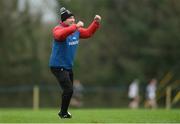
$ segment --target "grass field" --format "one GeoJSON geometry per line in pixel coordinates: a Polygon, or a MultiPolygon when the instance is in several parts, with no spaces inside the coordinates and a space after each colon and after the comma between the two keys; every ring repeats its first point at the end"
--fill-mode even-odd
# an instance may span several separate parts
{"type": "Polygon", "coordinates": [[[145,122],[152,123],[156,122],[159,123],[167,123],[180,122],[180,110],[176,109],[172,110],[156,109],[158,110],[147,110],[141,109],[137,110],[121,109],[71,109],[70,112],[72,113],[73,117],[72,119],[59,119],[57,115],[58,110],[54,109],[41,109],[38,111],[34,111],[30,109],[0,109],[0,123],[11,123],[13,122],[18,123],[22,122],[23,123],[40,123],[38,122],[45,123],[62,123],[60,122],[67,123],[123,123],[127,122],[131,123],[132,122],[136,123],[140,122],[147,123],[145,122]]]}

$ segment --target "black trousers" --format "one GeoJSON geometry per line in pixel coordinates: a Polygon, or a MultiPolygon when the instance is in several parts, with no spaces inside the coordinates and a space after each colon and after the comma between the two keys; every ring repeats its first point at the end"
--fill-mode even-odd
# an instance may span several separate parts
{"type": "Polygon", "coordinates": [[[50,68],[52,73],[54,74],[58,81],[60,86],[61,86],[62,90],[63,90],[61,104],[61,112],[63,113],[67,113],[70,102],[73,92],[73,72],[72,70],[68,70],[63,68],[57,67],[59,68],[55,67],[52,67],[50,68]]]}

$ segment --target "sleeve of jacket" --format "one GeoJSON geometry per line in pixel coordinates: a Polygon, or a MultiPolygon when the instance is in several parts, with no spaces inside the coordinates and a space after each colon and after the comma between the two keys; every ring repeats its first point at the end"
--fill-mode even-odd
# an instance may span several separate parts
{"type": "Polygon", "coordinates": [[[56,26],[53,30],[53,35],[54,39],[56,39],[58,41],[64,41],[66,38],[68,36],[74,32],[77,28],[75,24],[72,25],[68,27],[66,27],[56,26]]]}
{"type": "Polygon", "coordinates": [[[80,33],[80,38],[88,38],[92,36],[96,31],[99,27],[100,24],[98,24],[100,23],[94,20],[89,26],[88,28],[80,28],[78,29],[80,33]]]}

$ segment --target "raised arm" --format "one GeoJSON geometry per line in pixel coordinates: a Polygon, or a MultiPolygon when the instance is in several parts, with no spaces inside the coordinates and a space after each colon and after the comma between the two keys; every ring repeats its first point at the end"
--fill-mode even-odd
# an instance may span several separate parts
{"type": "Polygon", "coordinates": [[[64,41],[66,38],[68,36],[74,32],[77,28],[76,24],[74,24],[68,27],[65,27],[57,26],[53,29],[53,33],[54,39],[58,40],[59,41],[64,41]]]}
{"type": "Polygon", "coordinates": [[[93,21],[88,28],[80,28],[78,29],[80,33],[80,38],[88,38],[92,36],[96,31],[99,27],[99,22],[93,21]]]}
{"type": "Polygon", "coordinates": [[[92,36],[96,31],[99,27],[100,25],[101,17],[98,15],[96,15],[93,22],[90,24],[88,28],[80,28],[78,29],[80,33],[80,38],[88,38],[92,36]]]}

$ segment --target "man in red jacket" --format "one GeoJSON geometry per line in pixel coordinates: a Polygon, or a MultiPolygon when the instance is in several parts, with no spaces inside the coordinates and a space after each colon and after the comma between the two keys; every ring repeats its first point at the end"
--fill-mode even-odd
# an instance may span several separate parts
{"type": "Polygon", "coordinates": [[[76,24],[74,16],[71,12],[63,7],[60,11],[61,17],[61,23],[53,29],[53,42],[49,65],[52,73],[54,74],[58,81],[63,91],[62,96],[61,111],[57,114],[62,118],[70,118],[72,117],[70,113],[68,111],[69,104],[73,93],[73,70],[72,70],[74,58],[75,56],[77,47],[79,43],[79,39],[82,38],[88,38],[92,36],[99,27],[101,19],[102,18],[98,15],[95,16],[93,22],[87,27],[89,28],[83,28],[84,24],[81,20],[76,24]]]}

